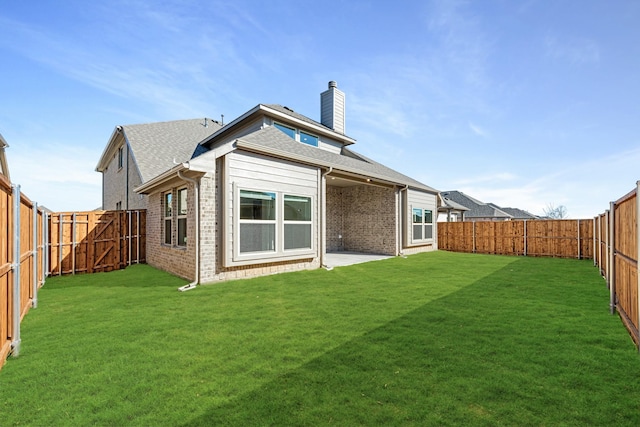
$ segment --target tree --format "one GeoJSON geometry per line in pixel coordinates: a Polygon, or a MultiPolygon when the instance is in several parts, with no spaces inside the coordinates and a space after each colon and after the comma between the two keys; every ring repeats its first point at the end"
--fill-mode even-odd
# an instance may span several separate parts
{"type": "Polygon", "coordinates": [[[544,210],[544,213],[547,218],[554,219],[562,219],[567,218],[568,215],[566,207],[563,205],[555,206],[550,202],[544,210]]]}

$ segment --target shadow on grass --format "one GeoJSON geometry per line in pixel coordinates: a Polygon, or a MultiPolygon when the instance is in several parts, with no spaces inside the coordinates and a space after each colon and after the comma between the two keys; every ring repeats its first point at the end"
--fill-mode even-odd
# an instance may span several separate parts
{"type": "MultiPolygon", "coordinates": [[[[355,339],[292,371],[283,372],[274,380],[221,406],[211,407],[205,415],[186,422],[185,426],[216,425],[601,425],[639,425],[640,419],[637,403],[640,399],[640,368],[633,349],[616,319],[606,313],[607,298],[597,279],[567,281],[552,272],[541,272],[523,283],[520,268],[529,268],[526,260],[520,260],[459,291],[429,303],[383,326],[355,339]]],[[[224,394],[222,389],[210,393],[224,394]]]]}
{"type": "Polygon", "coordinates": [[[84,287],[101,287],[106,288],[110,287],[127,288],[146,288],[151,287],[155,288],[162,287],[177,288],[188,283],[188,281],[170,274],[153,268],[145,264],[133,265],[121,270],[89,274],[80,274],[60,276],[53,276],[46,279],[45,286],[49,289],[60,289],[84,287]]]}

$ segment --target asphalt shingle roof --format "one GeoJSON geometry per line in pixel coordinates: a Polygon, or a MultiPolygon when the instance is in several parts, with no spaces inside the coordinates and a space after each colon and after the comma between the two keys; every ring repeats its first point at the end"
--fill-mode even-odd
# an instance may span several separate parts
{"type": "Polygon", "coordinates": [[[263,129],[242,137],[241,140],[263,147],[265,151],[277,151],[281,153],[290,153],[298,157],[303,157],[313,164],[329,165],[337,169],[356,173],[404,185],[408,185],[429,191],[436,192],[438,191],[416,180],[361,155],[344,147],[341,154],[336,153],[294,141],[275,127],[268,126],[263,129]]]}
{"type": "Polygon", "coordinates": [[[458,191],[447,191],[441,193],[442,197],[447,200],[451,200],[470,209],[465,214],[465,218],[511,218],[513,216],[494,205],[483,203],[475,199],[470,197],[463,193],[458,191]]]}
{"type": "Polygon", "coordinates": [[[123,131],[129,143],[140,173],[143,183],[159,175],[174,166],[174,162],[184,162],[191,158],[200,142],[221,128],[219,123],[211,119],[206,119],[206,127],[204,118],[197,119],[181,120],[146,124],[126,125],[122,126],[123,131]]]}

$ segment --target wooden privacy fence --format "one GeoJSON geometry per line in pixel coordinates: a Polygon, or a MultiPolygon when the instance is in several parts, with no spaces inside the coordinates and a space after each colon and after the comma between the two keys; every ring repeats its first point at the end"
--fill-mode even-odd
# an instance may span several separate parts
{"type": "Polygon", "coordinates": [[[599,267],[601,274],[605,277],[610,294],[610,307],[612,314],[617,311],[640,351],[640,278],[638,262],[638,255],[640,251],[640,225],[638,219],[638,212],[640,212],[640,181],[637,181],[635,189],[616,201],[611,203],[609,210],[595,218],[594,235],[594,264],[599,267]]]}
{"type": "Polygon", "coordinates": [[[37,292],[44,282],[46,269],[45,244],[46,235],[43,231],[46,225],[44,213],[20,191],[20,187],[11,184],[5,176],[0,175],[0,368],[3,364],[8,354],[18,355],[20,351],[20,322],[31,307],[37,306],[37,292]]]}
{"type": "Polygon", "coordinates": [[[20,192],[20,187],[10,183],[4,176],[0,174],[0,369],[4,363],[8,354],[18,357],[20,350],[20,322],[29,309],[37,306],[37,293],[48,275],[102,272],[125,268],[128,264],[145,262],[146,244],[146,211],[100,211],[47,214],[20,192]]]}
{"type": "Polygon", "coordinates": [[[146,254],[146,211],[142,210],[135,211],[100,211],[57,213],[49,214],[49,245],[50,267],[49,274],[54,275],[103,272],[121,269],[131,264],[145,262],[146,254]]]}
{"type": "Polygon", "coordinates": [[[580,220],[522,220],[491,222],[448,222],[438,223],[438,249],[452,251],[491,254],[558,257],[585,259],[593,257],[593,220],[588,219],[580,220]]]}

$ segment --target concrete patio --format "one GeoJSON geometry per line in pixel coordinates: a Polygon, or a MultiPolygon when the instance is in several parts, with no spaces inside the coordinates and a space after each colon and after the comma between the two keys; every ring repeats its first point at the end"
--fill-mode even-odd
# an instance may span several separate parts
{"type": "Polygon", "coordinates": [[[375,254],[371,254],[351,252],[331,252],[326,254],[325,259],[325,267],[330,268],[341,266],[345,266],[385,259],[392,258],[392,256],[375,254]]]}

